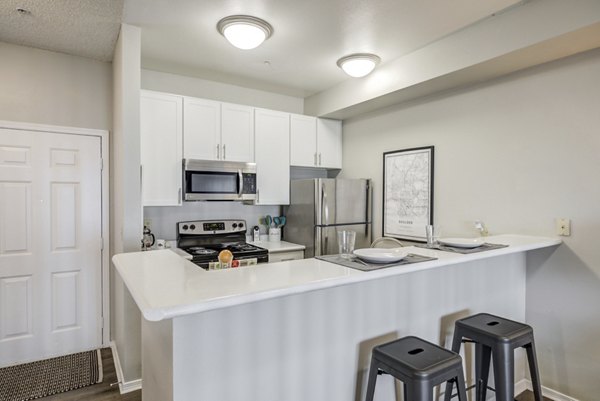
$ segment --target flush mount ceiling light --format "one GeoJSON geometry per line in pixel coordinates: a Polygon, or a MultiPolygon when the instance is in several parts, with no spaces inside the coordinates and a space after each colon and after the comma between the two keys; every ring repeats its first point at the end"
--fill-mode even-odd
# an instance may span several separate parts
{"type": "Polygon", "coordinates": [[[377,55],[366,53],[356,53],[341,58],[337,61],[337,65],[347,74],[352,77],[364,77],[370,73],[380,61],[380,59],[377,55]]]}
{"type": "Polygon", "coordinates": [[[226,17],[220,20],[217,25],[217,30],[235,47],[246,50],[255,48],[272,35],[273,29],[269,23],[259,18],[245,15],[236,15],[226,17]]]}

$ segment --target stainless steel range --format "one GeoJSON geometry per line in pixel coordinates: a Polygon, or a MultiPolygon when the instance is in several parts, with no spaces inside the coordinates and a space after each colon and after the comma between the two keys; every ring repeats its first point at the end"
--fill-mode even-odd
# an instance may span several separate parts
{"type": "Polygon", "coordinates": [[[215,267],[218,261],[218,256],[221,251],[228,250],[232,252],[234,262],[232,268],[239,264],[268,263],[268,253],[266,249],[255,246],[246,242],[246,222],[242,220],[201,220],[199,221],[189,221],[177,223],[177,244],[179,248],[192,255],[192,262],[207,270],[215,267]]]}

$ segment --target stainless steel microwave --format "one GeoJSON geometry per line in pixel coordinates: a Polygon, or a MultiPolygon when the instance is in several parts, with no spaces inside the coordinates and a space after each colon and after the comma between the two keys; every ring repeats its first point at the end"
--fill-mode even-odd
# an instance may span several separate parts
{"type": "Polygon", "coordinates": [[[252,202],[256,200],[257,185],[256,182],[256,164],[252,163],[223,161],[183,159],[183,177],[184,201],[237,201],[252,202]]]}

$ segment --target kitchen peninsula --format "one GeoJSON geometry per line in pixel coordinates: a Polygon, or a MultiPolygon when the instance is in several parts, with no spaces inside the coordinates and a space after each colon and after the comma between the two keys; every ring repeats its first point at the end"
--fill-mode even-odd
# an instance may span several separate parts
{"type": "MultiPolygon", "coordinates": [[[[306,259],[218,271],[206,271],[168,250],[115,255],[113,261],[142,313],[142,373],[144,401],[230,401],[292,401],[359,400],[363,398],[370,352],[373,345],[410,334],[442,344],[451,336],[454,320],[467,315],[484,311],[521,321],[525,321],[525,290],[526,268],[537,259],[527,257],[528,253],[560,245],[560,239],[514,235],[500,235],[487,238],[487,242],[510,245],[504,248],[466,255],[413,247],[409,252],[438,258],[430,261],[365,272],[315,259],[306,259]]],[[[396,391],[390,378],[378,381],[377,400],[394,400],[396,391]]],[[[524,368],[515,371],[516,380],[524,379],[524,368]]]]}

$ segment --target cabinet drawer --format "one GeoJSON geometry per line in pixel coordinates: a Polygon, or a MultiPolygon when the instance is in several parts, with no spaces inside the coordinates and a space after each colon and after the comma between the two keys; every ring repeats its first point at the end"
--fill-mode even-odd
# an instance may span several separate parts
{"type": "Polygon", "coordinates": [[[269,263],[284,261],[297,260],[304,259],[304,252],[305,251],[301,250],[299,251],[295,251],[275,253],[269,253],[269,263]]]}

